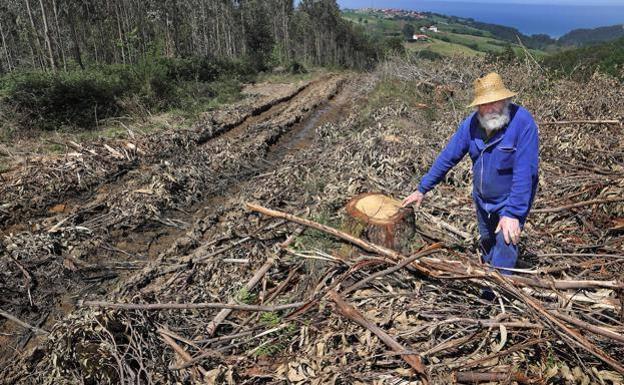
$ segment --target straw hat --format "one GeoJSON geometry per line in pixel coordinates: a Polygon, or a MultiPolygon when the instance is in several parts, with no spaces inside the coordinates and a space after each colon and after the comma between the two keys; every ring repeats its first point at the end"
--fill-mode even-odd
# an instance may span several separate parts
{"type": "Polygon", "coordinates": [[[504,84],[500,75],[494,72],[492,72],[480,78],[476,79],[474,82],[474,90],[475,96],[473,102],[467,106],[472,107],[497,101],[506,99],[518,94],[507,89],[504,84]]]}

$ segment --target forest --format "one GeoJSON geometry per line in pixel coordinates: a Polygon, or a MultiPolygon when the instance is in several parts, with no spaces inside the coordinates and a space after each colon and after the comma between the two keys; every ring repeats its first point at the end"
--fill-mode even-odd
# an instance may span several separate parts
{"type": "Polygon", "coordinates": [[[175,107],[187,109],[205,99],[210,100],[221,94],[236,94],[240,81],[251,80],[258,72],[276,68],[293,73],[305,72],[306,67],[369,68],[394,47],[381,38],[373,38],[343,19],[335,0],[301,1],[296,8],[290,0],[223,1],[201,0],[136,1],[132,0],[9,0],[0,5],[0,74],[5,73],[0,79],[0,120],[15,131],[32,128],[48,130],[64,126],[86,128],[96,125],[98,120],[147,110],[153,112],[175,107]]]}

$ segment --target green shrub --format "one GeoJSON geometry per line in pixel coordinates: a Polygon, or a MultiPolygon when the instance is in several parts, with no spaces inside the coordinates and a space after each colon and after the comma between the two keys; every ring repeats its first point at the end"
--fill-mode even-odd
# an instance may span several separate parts
{"type": "MultiPolygon", "coordinates": [[[[192,111],[218,103],[228,103],[240,98],[240,82],[250,82],[256,74],[251,64],[243,60],[229,61],[200,58],[179,59],[173,58],[154,58],[148,57],[133,65],[110,65],[95,67],[91,69],[57,73],[35,72],[13,73],[0,78],[0,118],[4,127],[10,124],[20,129],[33,129],[50,130],[64,128],[86,129],[95,127],[100,120],[125,114],[138,115],[175,108],[188,108],[192,111]]],[[[301,65],[296,71],[306,71],[301,65]]]]}
{"type": "Polygon", "coordinates": [[[414,56],[421,59],[425,59],[434,61],[435,60],[439,60],[443,58],[443,56],[437,52],[426,49],[424,49],[414,53],[414,56]]]}
{"type": "Polygon", "coordinates": [[[308,72],[304,65],[300,63],[297,61],[292,61],[288,66],[287,68],[289,73],[294,74],[304,74],[308,72]]]}
{"type": "Polygon", "coordinates": [[[624,73],[621,71],[624,66],[624,37],[616,40],[609,42],[573,49],[570,49],[559,52],[546,57],[543,61],[545,65],[565,76],[572,76],[579,80],[585,80],[589,78],[597,71],[608,74],[617,78],[624,79],[624,73]]]}
{"type": "Polygon", "coordinates": [[[19,126],[23,128],[35,128],[47,130],[53,129],[63,126],[89,127],[94,125],[96,118],[101,119],[120,114],[122,110],[116,99],[124,92],[126,85],[117,77],[104,75],[97,71],[76,72],[55,74],[36,72],[27,72],[9,75],[2,80],[2,87],[4,96],[0,104],[3,110],[10,109],[14,111],[19,126]]]}

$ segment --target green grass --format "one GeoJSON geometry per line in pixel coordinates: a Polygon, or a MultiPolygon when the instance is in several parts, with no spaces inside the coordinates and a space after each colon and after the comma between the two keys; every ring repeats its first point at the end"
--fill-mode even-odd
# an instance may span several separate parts
{"type": "Polygon", "coordinates": [[[302,81],[307,81],[312,79],[318,75],[327,71],[321,67],[315,68],[306,68],[307,72],[305,73],[293,74],[288,72],[278,73],[268,72],[259,74],[256,79],[257,83],[265,82],[276,83],[294,83],[302,81]]]}
{"type": "MultiPolygon", "coordinates": [[[[342,12],[344,18],[364,27],[372,35],[381,35],[402,34],[402,29],[406,22],[415,26],[415,32],[419,33],[419,26],[435,24],[439,28],[440,33],[426,32],[433,40],[429,42],[405,42],[406,51],[417,51],[428,50],[447,57],[458,56],[473,57],[491,53],[497,54],[503,52],[507,46],[511,46],[516,54],[523,54],[523,49],[516,44],[511,44],[496,38],[490,31],[482,30],[473,27],[443,16],[431,15],[423,19],[415,19],[407,21],[402,19],[391,19],[383,18],[380,13],[368,13],[342,12]]],[[[535,57],[543,57],[546,53],[542,51],[532,49],[528,51],[535,57]]]]}
{"type": "Polygon", "coordinates": [[[403,102],[408,105],[414,105],[418,103],[425,103],[426,101],[422,99],[416,86],[413,82],[393,80],[384,80],[379,82],[368,96],[366,104],[362,107],[362,117],[370,116],[371,113],[380,108],[385,106],[403,102]]]}
{"type": "Polygon", "coordinates": [[[485,55],[485,53],[460,44],[433,39],[429,42],[406,42],[405,46],[408,52],[416,52],[424,50],[428,50],[440,54],[440,55],[449,57],[460,56],[472,57],[485,55]]]}
{"type": "Polygon", "coordinates": [[[484,37],[472,35],[465,34],[461,34],[449,32],[441,32],[442,36],[446,36],[451,42],[469,47],[472,46],[476,46],[478,51],[486,52],[490,51],[497,52],[502,52],[504,48],[508,44],[499,40],[489,37],[484,37]]]}

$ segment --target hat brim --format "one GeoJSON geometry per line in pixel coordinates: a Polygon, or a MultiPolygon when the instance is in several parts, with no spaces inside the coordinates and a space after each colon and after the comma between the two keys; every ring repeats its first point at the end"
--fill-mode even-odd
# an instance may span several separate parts
{"type": "Polygon", "coordinates": [[[506,99],[517,95],[517,93],[511,91],[506,89],[500,90],[489,93],[487,95],[483,95],[474,99],[467,107],[474,107],[480,105],[494,102],[506,99]]]}

